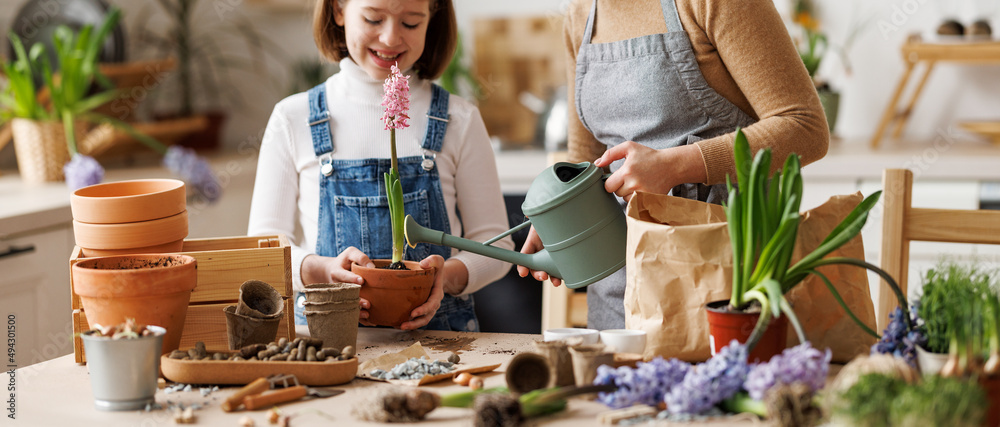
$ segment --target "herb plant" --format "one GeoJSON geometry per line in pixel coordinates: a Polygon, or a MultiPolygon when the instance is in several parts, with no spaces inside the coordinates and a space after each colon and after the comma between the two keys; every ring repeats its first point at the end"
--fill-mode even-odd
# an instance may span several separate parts
{"type": "Polygon", "coordinates": [[[406,269],[402,262],[405,249],[404,222],[405,217],[402,187],[398,171],[398,162],[396,146],[395,130],[408,127],[409,91],[408,76],[403,75],[397,66],[393,64],[384,84],[384,97],[381,105],[386,108],[382,118],[386,130],[390,130],[391,158],[391,169],[384,177],[390,213],[392,232],[392,262],[389,269],[406,269]]]}
{"type": "Polygon", "coordinates": [[[812,274],[821,278],[838,302],[852,319],[869,334],[878,337],[876,333],[863,323],[850,311],[829,279],[817,270],[821,266],[839,264],[854,265],[876,272],[889,283],[907,314],[907,329],[912,329],[904,296],[896,283],[886,272],[862,260],[842,257],[824,258],[858,235],[866,222],[868,214],[878,201],[881,191],[869,195],[836,226],[817,248],[793,265],[791,261],[800,220],[799,209],[802,198],[803,188],[799,157],[793,154],[786,159],[782,169],[769,178],[771,159],[770,149],[759,150],[756,156],[752,156],[749,144],[741,129],[737,129],[734,144],[737,186],[728,180],[729,198],[725,206],[733,254],[733,270],[732,291],[729,305],[731,310],[745,310],[753,300],[761,305],[762,312],[748,343],[752,347],[764,332],[772,317],[787,315],[801,342],[807,341],[804,332],[784,295],[812,274]]]}

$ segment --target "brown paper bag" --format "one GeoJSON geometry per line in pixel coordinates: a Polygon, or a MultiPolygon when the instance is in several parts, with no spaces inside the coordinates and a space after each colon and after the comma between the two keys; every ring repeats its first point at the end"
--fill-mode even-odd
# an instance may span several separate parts
{"type": "MultiPolygon", "coordinates": [[[[704,306],[711,301],[729,300],[732,280],[732,252],[723,206],[658,194],[637,193],[630,201],[626,210],[628,227],[626,264],[627,284],[624,300],[627,328],[647,331],[647,345],[643,356],[647,360],[656,356],[673,357],[688,361],[702,361],[710,357],[707,317],[704,306]]],[[[834,361],[847,361],[859,354],[867,354],[875,339],[863,331],[843,310],[819,277],[810,276],[786,294],[813,347],[832,349],[834,361]]],[[[800,224],[792,264],[816,248],[827,235],[863,198],[860,192],[852,195],[835,196],[819,207],[804,213],[800,224]]],[[[870,297],[866,271],[859,266],[825,266],[819,270],[830,279],[848,306],[861,321],[875,329],[874,307],[870,297]]],[[[829,255],[865,259],[860,235],[829,255]]],[[[789,346],[799,342],[793,328],[789,328],[789,346]]]]}

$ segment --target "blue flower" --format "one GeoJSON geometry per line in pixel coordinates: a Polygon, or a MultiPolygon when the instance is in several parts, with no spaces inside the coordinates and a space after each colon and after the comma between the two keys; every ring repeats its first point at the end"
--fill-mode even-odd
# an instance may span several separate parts
{"type": "Polygon", "coordinates": [[[638,403],[654,406],[658,405],[669,390],[683,379],[690,369],[690,364],[676,359],[665,360],[660,356],[647,363],[639,362],[634,370],[626,365],[616,369],[606,365],[599,366],[594,385],[612,384],[618,387],[617,391],[609,393],[599,393],[598,400],[611,408],[623,408],[638,403]]]}
{"type": "Polygon", "coordinates": [[[911,323],[916,327],[911,331],[907,330],[901,307],[897,307],[889,316],[890,320],[883,333],[881,339],[871,347],[871,354],[890,354],[896,357],[902,358],[910,365],[916,368],[916,347],[926,345],[927,339],[919,329],[920,319],[916,316],[917,308],[911,308],[911,323]]]}
{"type": "Polygon", "coordinates": [[[81,188],[100,183],[103,179],[104,175],[104,168],[92,157],[79,154],[75,154],[70,161],[64,165],[63,171],[67,185],[72,192],[81,188]]]}
{"type": "Polygon", "coordinates": [[[745,346],[735,340],[706,362],[698,365],[686,375],[681,383],[674,387],[666,394],[664,399],[670,412],[681,414],[700,414],[710,409],[723,400],[732,396],[741,389],[749,369],[747,362],[748,353],[745,346]]]}
{"type": "Polygon", "coordinates": [[[751,368],[743,387],[748,391],[751,398],[762,401],[766,393],[771,387],[780,384],[790,385],[795,382],[801,382],[806,384],[814,391],[821,389],[825,383],[832,354],[828,348],[824,353],[819,351],[806,342],[795,347],[784,350],[782,354],[774,356],[768,362],[756,365],[751,368]]]}
{"type": "Polygon", "coordinates": [[[207,199],[210,203],[215,201],[221,196],[222,188],[214,173],[206,160],[198,155],[193,149],[175,145],[169,147],[162,162],[166,167],[179,176],[192,188],[207,199]]]}

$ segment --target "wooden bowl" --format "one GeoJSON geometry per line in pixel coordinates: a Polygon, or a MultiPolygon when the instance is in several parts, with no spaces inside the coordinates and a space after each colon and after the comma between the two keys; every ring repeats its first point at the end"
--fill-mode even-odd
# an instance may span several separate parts
{"type": "Polygon", "coordinates": [[[82,223],[97,224],[111,224],[147,221],[175,216],[186,209],[186,195],[185,186],[182,181],[171,179],[145,179],[141,180],[124,181],[93,185],[76,190],[71,196],[71,209],[74,220],[82,223]]]}
{"type": "Polygon", "coordinates": [[[153,247],[183,240],[188,234],[188,215],[186,209],[178,214],[164,218],[147,221],[113,224],[94,224],[77,221],[73,221],[76,244],[84,249],[84,256],[94,256],[95,252],[88,252],[89,249],[106,251],[111,250],[128,250],[133,251],[139,248],[153,247]]]}

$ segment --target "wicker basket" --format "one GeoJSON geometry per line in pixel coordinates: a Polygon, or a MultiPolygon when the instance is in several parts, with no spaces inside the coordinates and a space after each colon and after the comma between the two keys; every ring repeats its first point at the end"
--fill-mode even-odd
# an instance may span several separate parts
{"type": "MultiPolygon", "coordinates": [[[[19,172],[24,182],[34,184],[52,181],[59,181],[63,179],[63,167],[70,159],[66,141],[63,123],[58,121],[37,121],[25,119],[12,119],[12,126],[14,143],[19,172]]],[[[82,136],[83,130],[77,125],[76,132],[82,136]]]]}

